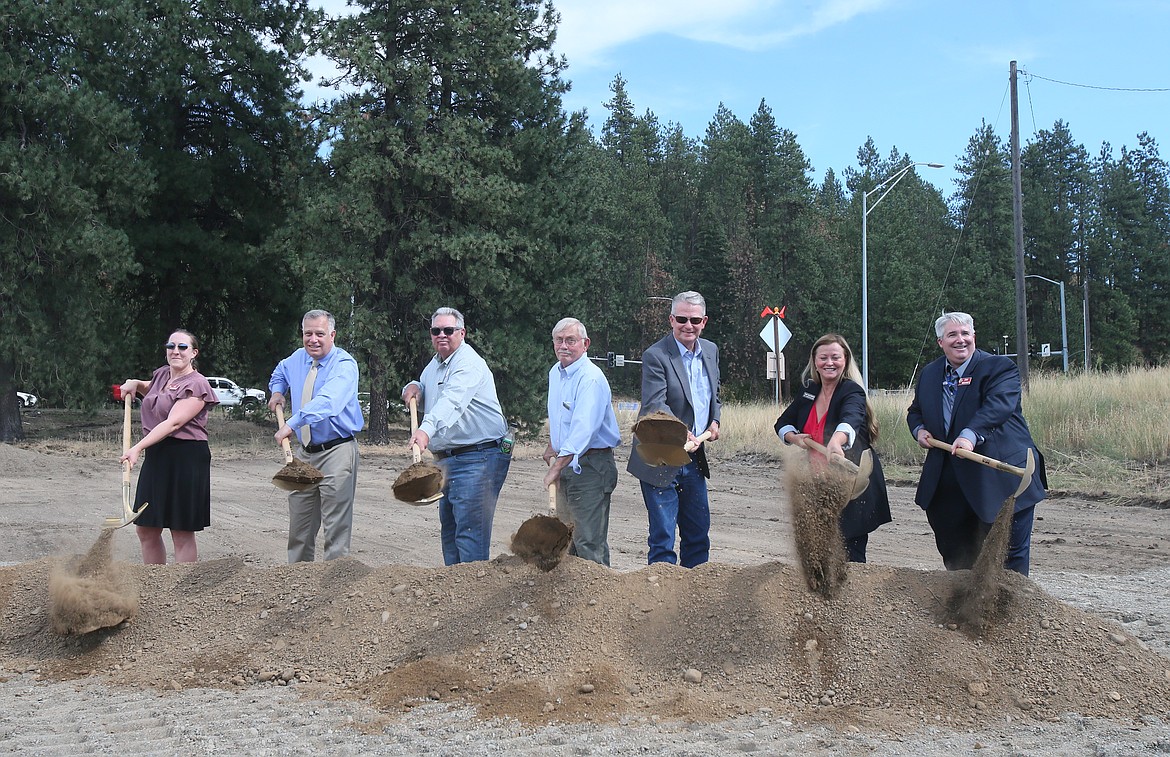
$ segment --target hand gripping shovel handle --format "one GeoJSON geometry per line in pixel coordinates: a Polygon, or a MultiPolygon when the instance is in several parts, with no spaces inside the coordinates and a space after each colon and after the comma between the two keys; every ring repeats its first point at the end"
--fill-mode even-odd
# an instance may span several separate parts
{"type": "Polygon", "coordinates": [[[704,442],[711,437],[711,431],[708,430],[697,436],[694,440],[688,441],[684,444],[684,450],[689,453],[693,452],[704,442]]]}
{"type": "MultiPolygon", "coordinates": [[[[288,437],[281,439],[281,444],[285,459],[286,465],[293,463],[293,455],[288,437]]],[[[283,427],[284,423],[283,405],[277,405],[275,410],[278,426],[278,430],[283,427]]]]}
{"type": "Polygon", "coordinates": [[[992,468],[1018,476],[1022,479],[1020,484],[1013,496],[1017,496],[1030,486],[1035,467],[1034,458],[1030,447],[1027,451],[1027,468],[1020,468],[980,454],[960,448],[956,449],[953,445],[931,437],[928,441],[931,446],[944,451],[951,452],[957,456],[992,468]]]}

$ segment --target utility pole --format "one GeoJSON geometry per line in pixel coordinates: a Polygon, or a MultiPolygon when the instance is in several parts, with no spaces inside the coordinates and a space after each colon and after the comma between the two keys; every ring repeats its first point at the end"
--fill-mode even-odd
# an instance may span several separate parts
{"type": "Polygon", "coordinates": [[[1029,346],[1026,314],[1022,206],[1022,184],[1020,160],[1017,79],[1017,62],[1013,60],[1010,64],[1011,151],[1012,157],[1013,211],[1015,266],[1017,361],[1022,389],[1027,392],[1029,384],[1029,346]]]}
{"type": "MultiPolygon", "coordinates": [[[[1084,360],[1083,371],[1086,373],[1090,372],[1092,363],[1091,354],[1090,327],[1089,302],[1089,285],[1088,266],[1086,262],[1082,267],[1083,287],[1083,320],[1084,360]]],[[[1087,252],[1084,257],[1087,261],[1087,252]]]]}

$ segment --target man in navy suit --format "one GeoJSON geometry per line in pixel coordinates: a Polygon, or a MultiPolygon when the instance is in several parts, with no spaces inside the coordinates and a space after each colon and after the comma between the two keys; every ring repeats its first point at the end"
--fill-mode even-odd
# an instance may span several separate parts
{"type": "Polygon", "coordinates": [[[999,509],[1020,483],[1017,477],[929,446],[931,438],[1024,468],[1028,448],[1036,457],[1036,473],[1029,487],[1016,498],[1005,568],[1028,575],[1034,506],[1044,498],[1047,484],[1043,458],[1036,447],[1022,413],[1020,375],[1014,361],[976,349],[972,316],[952,311],[936,319],[935,332],[944,355],[924,368],[907,416],[909,428],[920,445],[928,451],[914,501],[925,510],[947,570],[971,569],[999,509]]]}
{"type": "MultiPolygon", "coordinates": [[[[704,299],[698,292],[688,291],[676,295],[672,301],[670,321],[672,332],[645,350],[642,356],[642,389],[640,417],[658,410],[670,413],[688,426],[688,441],[709,430],[712,442],[719,438],[720,415],[718,349],[714,343],[699,337],[707,322],[704,299]]],[[[704,446],[700,445],[691,455],[691,462],[681,467],[647,465],[637,452],[635,439],[627,470],[640,480],[649,523],[648,563],[667,562],[693,567],[708,561],[710,517],[706,481],[710,474],[704,446]],[[679,538],[679,552],[674,550],[676,527],[679,538]]]]}

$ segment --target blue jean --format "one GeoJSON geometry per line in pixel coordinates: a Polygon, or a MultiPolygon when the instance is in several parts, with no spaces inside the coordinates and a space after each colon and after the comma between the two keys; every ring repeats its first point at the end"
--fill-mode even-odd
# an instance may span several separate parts
{"type": "Polygon", "coordinates": [[[510,467],[511,456],[496,448],[447,457],[437,462],[444,472],[445,486],[439,504],[442,549],[445,564],[449,565],[490,559],[492,527],[498,497],[510,467]]]}
{"type": "Polygon", "coordinates": [[[677,563],[689,568],[707,562],[709,558],[710,541],[709,537],[710,519],[706,480],[698,470],[697,464],[693,461],[679,469],[672,484],[660,489],[641,481],[643,498],[647,508],[649,524],[648,549],[648,563],[663,562],[677,563]],[[674,547],[676,527],[679,537],[679,554],[675,554],[674,547]]]}

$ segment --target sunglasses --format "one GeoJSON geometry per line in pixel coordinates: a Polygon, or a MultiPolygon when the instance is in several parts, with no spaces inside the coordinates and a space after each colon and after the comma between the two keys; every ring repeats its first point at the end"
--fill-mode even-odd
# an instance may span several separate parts
{"type": "Polygon", "coordinates": [[[676,315],[672,314],[672,318],[680,325],[685,324],[689,321],[692,325],[701,325],[705,320],[707,316],[697,317],[689,317],[676,315]]]}
{"type": "Polygon", "coordinates": [[[185,343],[179,343],[169,342],[164,344],[164,348],[169,351],[170,350],[174,350],[176,349],[181,352],[188,350],[190,347],[190,345],[185,343]]]}
{"type": "Polygon", "coordinates": [[[448,326],[446,327],[433,327],[429,330],[432,336],[438,336],[442,334],[450,337],[455,331],[460,330],[456,327],[448,326]]]}

